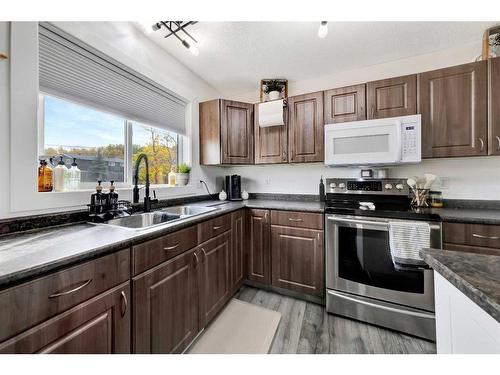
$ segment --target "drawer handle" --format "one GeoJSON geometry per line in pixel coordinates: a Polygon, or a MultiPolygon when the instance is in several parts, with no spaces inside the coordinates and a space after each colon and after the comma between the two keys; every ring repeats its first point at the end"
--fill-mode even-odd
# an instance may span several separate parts
{"type": "Polygon", "coordinates": [[[474,233],[474,234],[471,235],[474,237],[483,239],[496,240],[500,239],[500,237],[498,236],[487,236],[474,233]]]}
{"type": "Polygon", "coordinates": [[[482,138],[478,138],[478,139],[480,143],[480,151],[483,151],[484,149],[485,144],[482,138]]]}
{"type": "Polygon", "coordinates": [[[80,290],[91,283],[93,279],[89,279],[83,282],[78,286],[73,289],[63,292],[51,294],[48,298],[50,299],[59,297],[71,294],[80,290]]]}
{"type": "Polygon", "coordinates": [[[204,260],[205,262],[207,258],[207,254],[204,248],[201,249],[201,250],[203,254],[204,258],[204,260]]]}
{"type": "Polygon", "coordinates": [[[196,269],[199,263],[199,259],[198,256],[196,252],[193,253],[196,263],[195,262],[195,267],[196,269]]]}
{"type": "Polygon", "coordinates": [[[217,230],[223,227],[221,226],[213,226],[213,230],[217,230]]]}
{"type": "Polygon", "coordinates": [[[495,136],[495,138],[497,141],[497,151],[500,151],[500,138],[499,136],[495,136]]]}
{"type": "Polygon", "coordinates": [[[164,250],[169,251],[167,250],[172,250],[176,248],[180,245],[178,242],[177,244],[172,246],[164,247],[164,250]]]}
{"type": "Polygon", "coordinates": [[[124,317],[127,311],[128,303],[125,292],[123,291],[121,291],[121,316],[124,317]]]}
{"type": "Polygon", "coordinates": [[[289,221],[296,222],[302,222],[303,220],[304,219],[296,218],[288,218],[289,221]]]}

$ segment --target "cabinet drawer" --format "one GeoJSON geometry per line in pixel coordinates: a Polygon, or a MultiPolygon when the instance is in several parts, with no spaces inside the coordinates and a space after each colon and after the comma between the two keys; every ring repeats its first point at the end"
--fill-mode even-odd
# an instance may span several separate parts
{"type": "Polygon", "coordinates": [[[116,253],[109,255],[75,266],[0,292],[0,342],[5,340],[37,324],[90,298],[128,280],[130,276],[130,253],[127,249],[116,253]]]}
{"type": "Polygon", "coordinates": [[[500,225],[467,224],[463,223],[445,223],[443,225],[443,242],[455,244],[478,246],[483,247],[496,248],[500,249],[500,225]]]}
{"type": "Polygon", "coordinates": [[[198,240],[200,244],[231,229],[231,218],[229,214],[222,216],[218,217],[199,224],[198,227],[198,240]]]}
{"type": "Polygon", "coordinates": [[[185,251],[195,247],[198,243],[197,236],[197,226],[193,226],[138,245],[137,245],[132,248],[133,269],[133,274],[136,275],[152,267],[178,255],[185,251]]]}
{"type": "Polygon", "coordinates": [[[317,229],[323,230],[323,215],[316,213],[310,213],[291,211],[282,211],[273,210],[271,213],[271,224],[275,225],[279,225],[293,227],[317,229]]]}
{"type": "Polygon", "coordinates": [[[452,251],[456,251],[474,253],[489,255],[496,255],[500,256],[500,249],[483,247],[467,245],[463,245],[447,243],[443,243],[443,249],[452,251]]]}

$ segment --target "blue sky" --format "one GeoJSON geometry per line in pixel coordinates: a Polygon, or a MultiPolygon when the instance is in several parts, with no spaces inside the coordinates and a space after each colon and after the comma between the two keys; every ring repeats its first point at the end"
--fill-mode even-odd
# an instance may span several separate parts
{"type": "MultiPolygon", "coordinates": [[[[90,108],[46,95],[45,100],[45,145],[55,146],[59,145],[68,146],[75,146],[92,147],[105,146],[109,144],[124,144],[124,119],[114,115],[94,110],[90,108]]],[[[134,144],[145,144],[149,139],[149,135],[142,127],[134,126],[134,134],[133,138],[134,144]]]]}

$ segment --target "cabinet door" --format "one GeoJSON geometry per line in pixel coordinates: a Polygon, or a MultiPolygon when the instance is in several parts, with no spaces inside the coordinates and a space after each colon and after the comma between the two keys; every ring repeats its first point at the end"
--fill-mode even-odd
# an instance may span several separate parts
{"type": "Polygon", "coordinates": [[[500,57],[488,60],[488,66],[489,70],[488,74],[489,80],[489,91],[488,96],[489,114],[488,118],[489,124],[489,144],[488,146],[489,154],[494,155],[500,155],[500,57]]]}
{"type": "Polygon", "coordinates": [[[246,255],[246,277],[250,280],[266,284],[270,284],[271,280],[270,253],[270,233],[269,210],[249,209],[247,212],[247,229],[246,234],[247,238],[246,255]]]}
{"type": "Polygon", "coordinates": [[[434,157],[442,157],[487,155],[487,61],[472,63],[419,74],[419,111],[422,116],[422,156],[427,158],[434,157]]]}
{"type": "Polygon", "coordinates": [[[416,79],[416,75],[410,75],[406,76],[398,77],[383,80],[367,82],[367,118],[372,119],[411,115],[416,114],[417,102],[416,98],[417,92],[416,79]]]}
{"type": "Polygon", "coordinates": [[[206,326],[215,316],[221,309],[231,296],[230,274],[231,268],[230,264],[231,230],[221,235],[220,235],[200,246],[201,256],[200,293],[200,326],[206,326]]]}
{"type": "Polygon", "coordinates": [[[222,164],[254,164],[254,134],[253,111],[253,105],[251,104],[225,100],[221,100],[221,132],[222,164]]]}
{"type": "Polygon", "coordinates": [[[244,262],[245,224],[245,219],[244,210],[239,210],[231,214],[232,220],[232,235],[231,258],[232,291],[234,292],[242,286],[244,275],[244,262]]]}
{"type": "Polygon", "coordinates": [[[328,124],[353,121],[366,120],[366,85],[364,84],[332,89],[324,92],[324,123],[328,124]]]}
{"type": "Polygon", "coordinates": [[[26,354],[37,353],[76,354],[106,354],[119,353],[123,354],[130,353],[130,288],[128,282],[105,292],[18,335],[0,344],[0,353],[22,353],[26,354]]]}
{"type": "Polygon", "coordinates": [[[255,164],[286,163],[288,162],[288,158],[287,151],[288,153],[287,124],[287,111],[285,111],[285,125],[281,126],[264,127],[260,128],[258,121],[258,105],[255,105],[255,124],[254,128],[255,140],[255,164]]]}
{"type": "Polygon", "coordinates": [[[321,92],[307,94],[288,98],[289,116],[289,162],[293,163],[310,162],[319,162],[324,160],[324,129],[323,106],[323,93],[321,92]]]}
{"type": "Polygon", "coordinates": [[[134,353],[154,353],[158,354],[179,353],[185,349],[198,333],[198,308],[197,261],[199,257],[194,251],[190,251],[164,263],[133,279],[134,305],[134,353]]]}
{"type": "Polygon", "coordinates": [[[272,285],[278,287],[285,288],[299,292],[319,296],[323,296],[325,291],[324,270],[323,231],[279,226],[272,225],[271,230],[272,272],[272,285]]]}
{"type": "Polygon", "coordinates": [[[199,155],[200,165],[221,165],[221,159],[221,100],[217,99],[210,101],[199,103],[199,155]]]}

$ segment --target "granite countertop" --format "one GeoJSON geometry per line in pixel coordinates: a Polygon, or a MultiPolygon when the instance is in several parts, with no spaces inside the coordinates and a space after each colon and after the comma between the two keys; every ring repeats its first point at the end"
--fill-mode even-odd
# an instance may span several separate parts
{"type": "Polygon", "coordinates": [[[461,252],[435,249],[426,249],[421,251],[421,255],[429,266],[430,266],[474,302],[500,323],[500,256],[461,252]]]}
{"type": "Polygon", "coordinates": [[[313,201],[294,201],[251,199],[253,200],[234,202],[206,201],[192,203],[189,205],[216,206],[219,210],[177,221],[146,230],[136,231],[119,227],[102,224],[81,223],[47,228],[43,229],[16,233],[0,237],[0,289],[36,277],[63,267],[71,265],[122,249],[178,230],[221,215],[246,207],[255,208],[305,211],[322,213],[324,208],[322,203],[313,201]]]}
{"type": "Polygon", "coordinates": [[[476,224],[500,224],[500,209],[474,208],[442,208],[438,209],[430,209],[431,212],[437,214],[441,217],[442,221],[453,222],[467,223],[476,224]]]}

